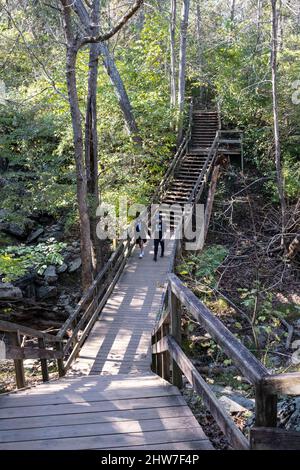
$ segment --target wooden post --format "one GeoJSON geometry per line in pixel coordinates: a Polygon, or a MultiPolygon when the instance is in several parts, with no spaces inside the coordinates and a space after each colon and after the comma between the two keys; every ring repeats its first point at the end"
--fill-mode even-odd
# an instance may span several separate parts
{"type": "Polygon", "coordinates": [[[255,427],[277,427],[277,395],[267,394],[264,390],[262,384],[257,384],[255,388],[255,427]]]}
{"type": "MultiPolygon", "coordinates": [[[[48,382],[49,380],[49,375],[48,370],[47,359],[40,359],[41,367],[43,382],[48,382]]],[[[46,349],[45,339],[43,338],[39,338],[38,340],[38,344],[40,349],[46,349]]]]}
{"type": "MultiPolygon", "coordinates": [[[[24,388],[26,385],[24,369],[23,359],[14,359],[15,372],[16,378],[16,382],[17,388],[24,388]]],[[[21,344],[19,332],[17,332],[11,334],[12,341],[13,345],[19,348],[21,347],[21,344]]]]}
{"type": "MultiPolygon", "coordinates": [[[[57,364],[59,377],[63,377],[65,374],[64,363],[63,358],[59,358],[58,360],[57,358],[57,364]]],[[[62,352],[63,350],[63,344],[60,342],[59,341],[56,345],[56,350],[62,352]]]]}
{"type": "MultiPolygon", "coordinates": [[[[162,353],[158,353],[160,354],[156,354],[156,372],[161,378],[163,375],[163,368],[162,357],[162,353]]],[[[161,338],[161,332],[162,331],[158,330],[155,337],[156,339],[156,344],[161,338]]]]}
{"type": "MultiPolygon", "coordinates": [[[[166,380],[166,381],[170,381],[170,355],[168,351],[165,351],[162,355],[162,378],[166,380]]],[[[160,337],[163,337],[169,334],[169,325],[166,319],[166,323],[163,324],[161,328],[162,333],[160,337]]]]}
{"type": "MultiPolygon", "coordinates": [[[[180,305],[179,301],[175,295],[169,286],[169,303],[171,323],[171,334],[179,345],[181,344],[181,318],[180,305]]],[[[182,373],[176,362],[172,359],[172,383],[179,388],[183,387],[182,386],[182,373]]]]}

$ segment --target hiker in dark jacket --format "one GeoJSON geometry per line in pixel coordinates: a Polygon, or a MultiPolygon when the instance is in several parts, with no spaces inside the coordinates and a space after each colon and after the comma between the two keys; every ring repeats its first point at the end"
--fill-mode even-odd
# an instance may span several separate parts
{"type": "Polygon", "coordinates": [[[155,225],[154,240],[154,256],[153,260],[156,262],[158,253],[159,245],[161,246],[161,257],[165,256],[164,255],[165,242],[164,239],[164,226],[161,213],[158,213],[155,225]]]}
{"type": "Polygon", "coordinates": [[[139,247],[140,249],[140,253],[139,258],[143,258],[144,256],[144,245],[147,241],[147,227],[144,221],[140,216],[140,212],[137,212],[136,217],[136,221],[135,230],[136,234],[135,235],[136,239],[136,243],[139,247]]]}

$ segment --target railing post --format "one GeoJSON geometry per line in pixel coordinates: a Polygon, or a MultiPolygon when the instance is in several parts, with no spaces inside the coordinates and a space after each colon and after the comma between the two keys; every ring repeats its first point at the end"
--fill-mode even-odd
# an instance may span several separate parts
{"type": "MultiPolygon", "coordinates": [[[[65,374],[64,364],[63,357],[57,359],[57,364],[59,377],[63,377],[65,374]]],[[[60,352],[63,352],[63,344],[60,342],[59,341],[56,345],[56,350],[60,352]]]]}
{"type": "Polygon", "coordinates": [[[261,383],[258,383],[255,388],[255,427],[277,427],[277,395],[272,395],[265,392],[261,383]]]}
{"type": "MultiPolygon", "coordinates": [[[[47,360],[45,357],[44,359],[40,359],[42,375],[43,382],[48,382],[49,380],[49,376],[48,369],[47,360]]],[[[38,345],[40,349],[46,349],[45,339],[43,338],[39,338],[38,341],[38,345]]]]}
{"type": "MultiPolygon", "coordinates": [[[[171,287],[169,285],[169,302],[171,325],[171,334],[179,345],[181,344],[181,317],[180,302],[172,291],[171,287]]],[[[172,383],[179,388],[183,387],[182,386],[182,373],[176,362],[172,359],[172,383]]]]}
{"type": "MultiPolygon", "coordinates": [[[[170,381],[170,355],[168,351],[166,351],[161,354],[162,358],[162,378],[166,380],[166,381],[170,381]]],[[[161,337],[167,336],[169,332],[169,324],[166,319],[166,322],[162,325],[161,330],[161,337]]]]}
{"type": "MultiPolygon", "coordinates": [[[[17,388],[24,388],[26,385],[24,369],[23,359],[14,359],[14,363],[16,379],[17,388]]],[[[15,347],[20,348],[21,348],[21,344],[19,332],[17,332],[11,334],[12,339],[12,343],[15,347]]]]}

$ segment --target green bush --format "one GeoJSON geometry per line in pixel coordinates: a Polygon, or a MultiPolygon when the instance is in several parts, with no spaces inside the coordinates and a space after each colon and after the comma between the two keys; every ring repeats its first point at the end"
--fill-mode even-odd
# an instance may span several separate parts
{"type": "Polygon", "coordinates": [[[49,265],[61,265],[63,262],[63,257],[61,253],[62,249],[67,245],[65,243],[57,242],[52,238],[45,243],[39,243],[38,245],[30,247],[22,245],[20,246],[11,246],[0,251],[0,275],[4,282],[11,282],[25,275],[30,269],[34,269],[37,273],[41,275],[49,265]]]}

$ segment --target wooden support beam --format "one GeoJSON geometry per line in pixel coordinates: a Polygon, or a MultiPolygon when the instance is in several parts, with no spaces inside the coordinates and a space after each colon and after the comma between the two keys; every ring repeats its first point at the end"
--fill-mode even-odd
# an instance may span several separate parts
{"type": "MultiPolygon", "coordinates": [[[[170,327],[171,334],[179,345],[181,344],[181,309],[180,302],[174,294],[170,288],[169,290],[169,304],[170,314],[171,324],[170,322],[171,329],[170,327]]],[[[182,386],[182,373],[176,362],[173,359],[172,364],[172,383],[179,388],[183,387],[182,386]]]]}
{"type": "MultiPolygon", "coordinates": [[[[26,385],[24,369],[23,359],[14,359],[14,363],[16,379],[17,388],[24,388],[26,385]]],[[[21,346],[20,336],[18,332],[14,332],[16,333],[11,333],[11,337],[13,345],[18,348],[22,347],[21,346]]]]}
{"type": "Polygon", "coordinates": [[[275,428],[259,427],[257,428],[255,427],[250,430],[250,445],[252,450],[300,450],[300,432],[290,431],[283,429],[275,428]]]}
{"type": "MultiPolygon", "coordinates": [[[[43,382],[45,382],[49,381],[49,375],[48,370],[47,359],[44,358],[40,360],[42,373],[43,382]]],[[[39,338],[38,342],[39,348],[40,349],[46,349],[45,341],[43,338],[39,338]]]]}
{"type": "Polygon", "coordinates": [[[277,395],[271,395],[265,392],[263,387],[260,382],[259,384],[256,384],[255,391],[255,427],[277,427],[277,395]]]}

